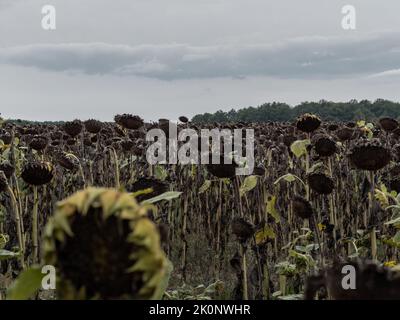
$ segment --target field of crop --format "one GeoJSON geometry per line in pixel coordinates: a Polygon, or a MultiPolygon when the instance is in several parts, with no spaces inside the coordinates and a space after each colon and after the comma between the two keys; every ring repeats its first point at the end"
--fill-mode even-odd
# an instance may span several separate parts
{"type": "Polygon", "coordinates": [[[347,299],[400,298],[400,280],[397,276],[400,242],[400,128],[396,119],[382,118],[370,124],[364,121],[341,123],[326,122],[314,115],[304,114],[292,122],[240,123],[197,125],[182,116],[177,127],[199,130],[205,128],[254,129],[255,167],[251,176],[235,176],[236,164],[186,165],[149,165],[145,153],[150,143],[146,141],[146,131],[159,127],[168,134],[168,121],[163,119],[155,123],[146,123],[138,116],[124,114],[115,116],[115,122],[109,123],[94,120],[65,122],[61,124],[31,124],[3,121],[0,130],[0,299],[152,299],[347,299]],[[56,290],[43,289],[43,266],[54,266],[56,273],[56,290]],[[343,285],[344,265],[352,266],[356,272],[355,290],[345,290],[343,285]]]}

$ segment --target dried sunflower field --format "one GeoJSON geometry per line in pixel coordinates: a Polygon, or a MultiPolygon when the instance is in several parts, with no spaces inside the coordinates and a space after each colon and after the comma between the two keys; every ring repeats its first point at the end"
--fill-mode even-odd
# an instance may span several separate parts
{"type": "Polygon", "coordinates": [[[146,123],[138,116],[123,114],[115,116],[115,122],[85,121],[76,120],[59,124],[28,124],[3,120],[0,131],[0,299],[266,299],[400,299],[400,279],[398,271],[400,236],[400,127],[396,119],[382,118],[370,123],[363,121],[342,123],[326,122],[311,114],[304,114],[290,123],[238,123],[199,125],[181,116],[177,126],[198,131],[203,128],[254,129],[255,167],[251,176],[235,176],[236,164],[186,165],[149,165],[146,159],[146,131],[158,127],[168,134],[168,120],[162,119],[155,123],[146,123]],[[40,288],[43,266],[55,266],[57,283],[55,291],[40,288]],[[356,271],[356,290],[343,290],[341,268],[346,265],[352,265],[356,271]]]}

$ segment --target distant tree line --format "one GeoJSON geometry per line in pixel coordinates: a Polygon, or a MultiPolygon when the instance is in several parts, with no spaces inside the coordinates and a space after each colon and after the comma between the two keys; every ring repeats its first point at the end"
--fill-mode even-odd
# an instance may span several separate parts
{"type": "Polygon", "coordinates": [[[293,107],[285,103],[274,102],[263,104],[257,107],[249,107],[237,110],[233,109],[227,112],[220,110],[214,113],[207,113],[195,115],[191,120],[195,123],[208,123],[217,122],[221,123],[242,121],[244,122],[291,121],[295,119],[300,115],[306,113],[312,113],[317,115],[326,121],[340,121],[365,120],[372,121],[382,117],[387,117],[400,118],[400,103],[398,103],[382,99],[378,99],[373,102],[366,100],[357,101],[352,99],[348,102],[334,102],[323,100],[316,102],[304,102],[293,107]]]}

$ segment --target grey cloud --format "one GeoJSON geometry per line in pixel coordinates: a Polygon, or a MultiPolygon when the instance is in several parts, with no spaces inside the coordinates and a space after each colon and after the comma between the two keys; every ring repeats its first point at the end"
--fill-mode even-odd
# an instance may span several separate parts
{"type": "Polygon", "coordinates": [[[0,0],[0,9],[4,9],[10,7],[15,4],[17,4],[23,0],[0,0]]]}
{"type": "Polygon", "coordinates": [[[382,72],[373,74],[367,77],[367,79],[381,78],[385,78],[398,77],[400,76],[400,69],[392,69],[394,70],[389,70],[382,72]]]}
{"type": "Polygon", "coordinates": [[[326,37],[309,37],[293,39],[276,43],[249,45],[250,44],[236,45],[194,46],[183,44],[129,46],[100,43],[38,44],[0,49],[0,63],[29,67],[52,71],[81,72],[87,74],[105,74],[146,77],[164,80],[185,79],[218,78],[222,77],[239,78],[250,76],[262,76],[305,79],[310,78],[334,78],[366,74],[376,74],[400,68],[400,33],[388,32],[364,36],[326,37]]]}

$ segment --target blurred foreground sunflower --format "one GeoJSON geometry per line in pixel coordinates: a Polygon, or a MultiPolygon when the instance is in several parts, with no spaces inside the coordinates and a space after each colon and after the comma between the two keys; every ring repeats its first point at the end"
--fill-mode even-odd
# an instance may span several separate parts
{"type": "Polygon", "coordinates": [[[89,188],[78,192],[66,199],[58,203],[55,214],[46,226],[43,247],[44,263],[56,266],[57,273],[57,294],[59,299],[160,299],[166,286],[170,265],[160,246],[159,235],[156,226],[145,216],[149,206],[141,206],[128,194],[113,189],[97,188],[89,188]]]}
{"type": "Polygon", "coordinates": [[[333,300],[400,300],[400,272],[390,265],[380,265],[372,261],[368,261],[356,260],[358,261],[336,262],[331,266],[320,272],[320,274],[315,276],[311,276],[307,279],[305,292],[304,296],[306,300],[313,300],[319,289],[325,287],[333,300]],[[344,274],[350,274],[349,270],[354,270],[354,288],[351,289],[343,287],[344,274]],[[343,272],[345,266],[348,271],[343,272]]]}

